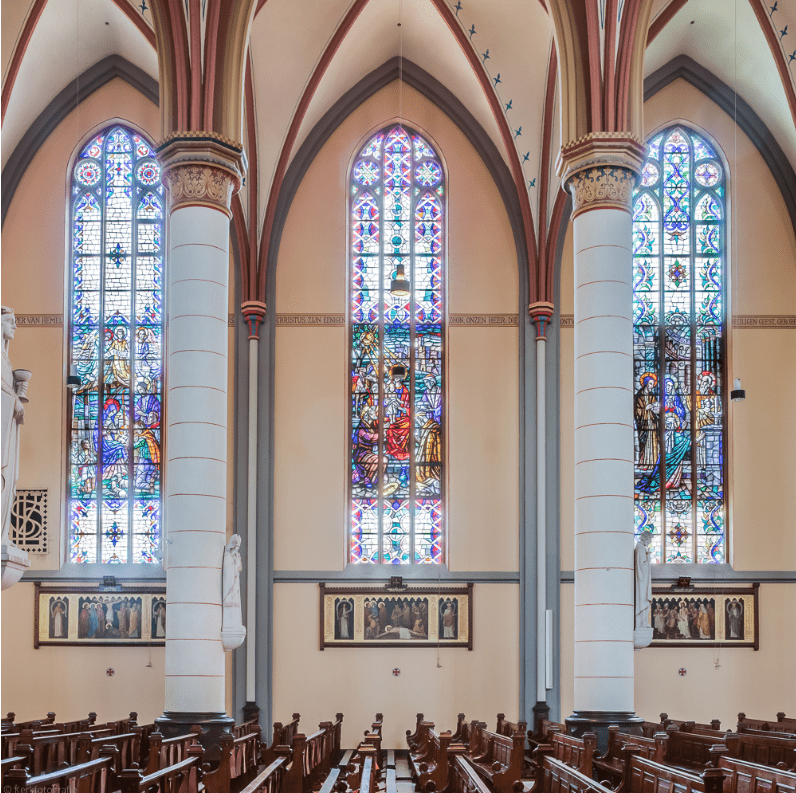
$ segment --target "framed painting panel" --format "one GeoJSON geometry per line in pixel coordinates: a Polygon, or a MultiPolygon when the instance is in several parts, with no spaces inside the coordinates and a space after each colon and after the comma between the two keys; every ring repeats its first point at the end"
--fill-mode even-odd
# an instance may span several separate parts
{"type": "Polygon", "coordinates": [[[653,587],[650,617],[653,634],[652,647],[690,647],[698,646],[747,647],[759,650],[758,592],[760,585],[756,583],[749,587],[700,587],[678,588],[653,587]]]}
{"type": "Polygon", "coordinates": [[[48,645],[83,646],[163,646],[165,642],[166,618],[166,587],[72,587],[42,586],[38,581],[35,585],[34,624],[34,649],[48,645]]]}
{"type": "Polygon", "coordinates": [[[320,650],[330,647],[457,647],[473,650],[473,584],[456,587],[410,587],[393,589],[382,587],[331,587],[320,583],[320,650]]]}

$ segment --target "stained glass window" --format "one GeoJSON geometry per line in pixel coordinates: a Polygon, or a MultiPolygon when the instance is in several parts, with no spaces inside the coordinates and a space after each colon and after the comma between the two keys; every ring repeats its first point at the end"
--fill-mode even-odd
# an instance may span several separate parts
{"type": "Polygon", "coordinates": [[[71,290],[69,351],[70,371],[81,379],[70,398],[71,439],[68,466],[69,560],[76,563],[153,563],[160,544],[161,521],[163,233],[164,199],[159,167],[150,144],[134,131],[116,125],[93,138],[81,151],[71,175],[71,290]]]}
{"type": "Polygon", "coordinates": [[[351,384],[350,465],[350,561],[354,563],[429,564],[444,562],[443,499],[443,415],[444,243],[444,172],[436,152],[420,134],[398,124],[375,134],[354,159],[350,182],[351,261],[350,284],[350,380],[351,384]]]}
{"type": "Polygon", "coordinates": [[[726,490],[726,333],[725,310],[726,256],[726,173],[713,145],[692,130],[678,125],[652,137],[633,208],[635,496],[635,532],[649,530],[654,537],[650,549],[655,563],[716,563],[725,561],[726,490]]]}

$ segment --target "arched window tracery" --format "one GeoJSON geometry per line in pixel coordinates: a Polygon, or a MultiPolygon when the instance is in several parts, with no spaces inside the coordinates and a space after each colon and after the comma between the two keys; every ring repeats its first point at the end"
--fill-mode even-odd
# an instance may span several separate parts
{"type": "Polygon", "coordinates": [[[152,146],[140,134],[121,125],[112,125],[86,143],[74,165],[70,179],[71,223],[69,354],[70,374],[80,379],[69,398],[70,440],[68,470],[69,561],[76,563],[155,563],[161,535],[163,282],[163,246],[164,197],[159,168],[152,146]]]}
{"type": "Polygon", "coordinates": [[[634,246],[633,298],[634,309],[635,532],[648,530],[653,533],[652,556],[656,563],[717,563],[726,560],[726,329],[725,306],[726,280],[726,173],[713,145],[692,129],[677,124],[651,137],[640,184],[634,193],[633,222],[634,246]]]}
{"type": "Polygon", "coordinates": [[[398,123],[375,133],[355,157],[349,180],[351,238],[349,351],[351,392],[350,429],[349,561],[353,563],[430,564],[444,562],[444,369],[443,346],[445,313],[444,266],[445,189],[442,163],[431,145],[418,133],[398,123]]]}

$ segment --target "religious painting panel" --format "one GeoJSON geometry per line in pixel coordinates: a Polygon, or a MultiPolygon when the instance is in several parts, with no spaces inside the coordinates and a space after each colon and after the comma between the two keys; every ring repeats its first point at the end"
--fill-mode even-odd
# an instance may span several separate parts
{"type": "Polygon", "coordinates": [[[330,587],[322,583],[320,587],[320,650],[330,647],[395,646],[429,647],[462,647],[472,650],[473,640],[473,584],[460,587],[409,587],[396,589],[387,587],[330,587]]]}
{"type": "Polygon", "coordinates": [[[133,645],[165,645],[165,587],[70,587],[44,586],[35,582],[34,625],[34,648],[44,645],[88,646],[133,645]]]}
{"type": "Polygon", "coordinates": [[[653,587],[650,619],[653,630],[652,646],[690,647],[695,646],[733,646],[759,648],[758,605],[758,583],[748,588],[724,588],[702,587],[676,588],[653,587]]]}

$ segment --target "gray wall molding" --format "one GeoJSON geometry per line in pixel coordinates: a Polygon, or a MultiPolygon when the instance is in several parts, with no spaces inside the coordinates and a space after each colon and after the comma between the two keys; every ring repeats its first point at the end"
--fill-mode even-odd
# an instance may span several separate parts
{"type": "Polygon", "coordinates": [[[355,584],[365,584],[384,583],[391,573],[402,575],[405,584],[419,586],[432,586],[438,583],[447,585],[452,583],[467,582],[489,584],[510,584],[519,585],[521,574],[517,571],[460,571],[452,572],[446,569],[440,570],[436,567],[408,565],[404,566],[390,566],[389,570],[369,565],[349,565],[345,571],[303,571],[277,570],[273,572],[273,583],[318,583],[331,581],[355,584]]]}
{"type": "Polygon", "coordinates": [[[684,80],[702,92],[732,118],[737,120],[737,125],[754,144],[774,177],[787,209],[795,232],[796,228],[796,175],[792,166],[776,139],[763,121],[750,105],[732,89],[706,68],[686,55],[679,55],[651,74],[644,80],[644,100],[646,101],[678,78],[684,80]]]}
{"type": "Polygon", "coordinates": [[[122,79],[140,92],[156,105],[160,104],[158,82],[140,68],[119,55],[114,54],[106,57],[89,68],[67,85],[46,107],[24,134],[2,170],[2,187],[1,216],[4,223],[8,209],[16,191],[28,167],[43,144],[56,127],[81,103],[97,90],[115,78],[122,79]]]}
{"type": "MultiPolygon", "coordinates": [[[[653,584],[663,584],[676,582],[679,576],[690,576],[692,584],[734,585],[747,582],[759,582],[763,584],[783,583],[788,584],[796,584],[796,571],[735,571],[728,564],[713,565],[678,564],[664,566],[658,565],[652,567],[653,584]]],[[[574,584],[574,571],[560,571],[560,580],[562,584],[574,584]]]]}

